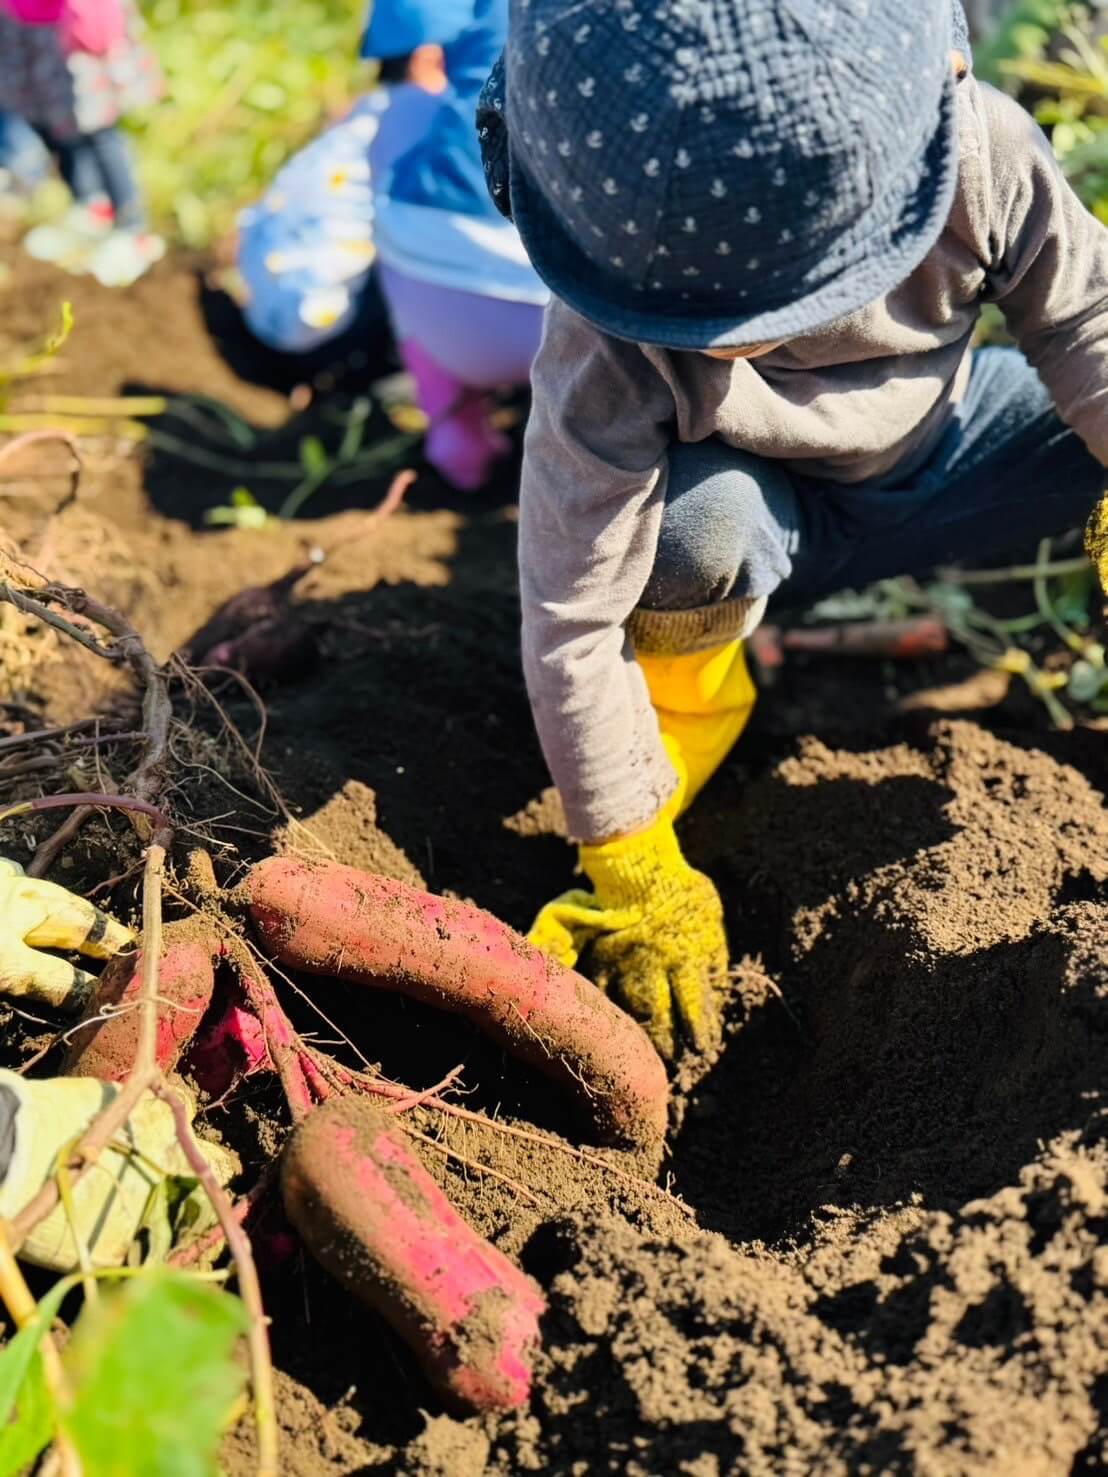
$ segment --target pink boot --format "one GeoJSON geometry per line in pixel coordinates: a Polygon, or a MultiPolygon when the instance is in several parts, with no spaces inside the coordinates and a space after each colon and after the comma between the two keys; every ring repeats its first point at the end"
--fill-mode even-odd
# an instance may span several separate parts
{"type": "Polygon", "coordinates": [[[425,441],[425,454],[429,463],[457,490],[474,491],[486,483],[494,465],[510,452],[510,440],[489,425],[490,400],[487,395],[467,387],[436,363],[415,340],[410,339],[400,344],[400,353],[405,366],[415,379],[419,403],[431,423],[425,441]]]}

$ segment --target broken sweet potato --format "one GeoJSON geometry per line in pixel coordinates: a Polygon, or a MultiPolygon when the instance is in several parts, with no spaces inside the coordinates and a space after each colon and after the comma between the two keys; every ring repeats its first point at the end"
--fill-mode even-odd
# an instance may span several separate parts
{"type": "MultiPolygon", "coordinates": [[[[66,1075],[121,1082],[135,1062],[139,1035],[139,1011],[143,955],[140,951],[116,958],[105,968],[76,1028],[71,1034],[68,1054],[61,1070],[66,1075]]],[[[173,1070],[192,1040],[211,1001],[215,983],[215,960],[219,953],[219,937],[190,919],[167,924],[164,929],[162,957],[158,971],[157,1063],[166,1073],[173,1070]]]]}

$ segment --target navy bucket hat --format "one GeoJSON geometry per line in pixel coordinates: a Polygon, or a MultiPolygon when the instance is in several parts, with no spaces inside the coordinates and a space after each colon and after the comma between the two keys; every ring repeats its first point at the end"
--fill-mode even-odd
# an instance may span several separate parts
{"type": "Polygon", "coordinates": [[[554,293],[601,329],[623,339],[681,349],[741,346],[804,336],[880,298],[910,275],[937,239],[949,215],[958,169],[955,80],[949,52],[966,41],[956,0],[512,0],[504,69],[490,77],[478,118],[492,197],[514,219],[534,266],[554,293]]]}

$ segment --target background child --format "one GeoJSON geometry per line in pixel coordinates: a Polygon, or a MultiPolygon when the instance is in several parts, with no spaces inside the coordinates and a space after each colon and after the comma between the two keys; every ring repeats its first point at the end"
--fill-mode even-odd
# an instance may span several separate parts
{"type": "Polygon", "coordinates": [[[342,340],[368,339],[384,313],[374,276],[373,182],[424,135],[437,109],[437,95],[447,87],[442,49],[472,18],[472,0],[377,0],[363,37],[361,55],[381,62],[376,88],[283,167],[260,202],[240,214],[236,260],[248,295],[244,313],[250,330],[266,345],[285,354],[305,355],[342,340]]]}
{"type": "Polygon", "coordinates": [[[538,347],[547,290],[530,265],[515,228],[500,218],[488,197],[473,120],[479,91],[505,39],[508,0],[478,0],[470,24],[444,49],[448,87],[423,138],[382,178],[376,201],[376,243],[380,261],[380,281],[403,362],[415,378],[420,404],[431,421],[424,450],[429,461],[454,487],[477,489],[510,445],[489,423],[492,390],[525,384],[538,347]]]}
{"type": "Polygon", "coordinates": [[[106,285],[127,285],[164,254],[164,242],[149,232],[126,141],[115,125],[125,113],[151,105],[161,94],[163,82],[152,54],[141,40],[141,24],[131,0],[0,0],[0,109],[18,115],[34,127],[52,153],[74,200],[62,220],[33,229],[23,241],[29,254],[76,271],[88,270],[106,285]]]}
{"type": "Polygon", "coordinates": [[[51,160],[40,137],[22,118],[12,113],[0,112],[0,205],[28,196],[46,179],[50,171],[51,160]]]}
{"type": "Polygon", "coordinates": [[[542,909],[531,938],[569,963],[584,951],[597,978],[612,985],[662,1049],[712,1043],[729,960],[721,906],[713,884],[684,861],[673,823],[729,752],[754,704],[742,646],[773,596],[803,604],[835,591],[1040,539],[1083,523],[1104,485],[1108,435],[1108,234],[1071,192],[1043,135],[1012,99],[976,82],[967,69],[963,14],[945,0],[698,0],[658,7],[633,0],[514,0],[504,71],[491,77],[481,113],[494,198],[510,209],[537,268],[555,294],[535,368],[521,492],[520,557],[524,666],[536,725],[592,890],[577,888],[542,909]],[[972,348],[983,303],[998,303],[1022,351],[972,348]]]}

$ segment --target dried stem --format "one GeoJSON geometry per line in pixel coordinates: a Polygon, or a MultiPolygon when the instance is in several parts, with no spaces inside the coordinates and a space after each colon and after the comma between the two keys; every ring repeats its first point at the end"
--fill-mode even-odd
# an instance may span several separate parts
{"type": "Polygon", "coordinates": [[[34,617],[49,626],[60,631],[97,656],[112,662],[119,662],[124,659],[122,653],[103,645],[94,635],[58,614],[42,601],[30,596],[6,583],[0,582],[0,600],[5,600],[23,613],[34,617]]]}
{"type": "Polygon", "coordinates": [[[17,587],[9,580],[0,581],[0,599],[64,632],[94,654],[114,663],[127,663],[143,691],[142,714],[143,756],[125,788],[144,805],[157,823],[152,840],[160,846],[167,846],[171,838],[171,827],[155,806],[165,786],[165,766],[172,712],[165,670],[155,663],[137,631],[122,614],[94,599],[82,590],[53,583],[33,584],[34,596],[17,587]],[[82,616],[109,633],[113,640],[110,647],[50,608],[57,604],[74,614],[82,616]]]}
{"type": "Polygon", "coordinates": [[[58,753],[48,753],[21,760],[12,761],[0,767],[0,783],[32,773],[37,773],[61,767],[70,762],[70,756],[58,753]]]}
{"type": "Polygon", "coordinates": [[[541,1209],[542,1203],[539,1198],[518,1181],[502,1172],[469,1157],[443,1142],[408,1126],[405,1131],[411,1136],[448,1158],[454,1160],[469,1169],[502,1183],[512,1190],[514,1194],[541,1209]]]}
{"type": "Polygon", "coordinates": [[[156,1051],[157,1039],[158,976],[162,950],[162,881],[165,858],[165,849],[153,843],[148,850],[144,872],[142,898],[143,926],[142,947],[143,951],[139,1001],[139,1023],[136,1055],[132,1071],[137,1076],[150,1076],[158,1070],[156,1051]]]}
{"type": "Polygon", "coordinates": [[[96,807],[82,803],[76,807],[71,814],[59,827],[42,841],[36,850],[26,870],[29,876],[41,878],[46,874],[57,857],[76,835],[96,807]]]}
{"type": "Polygon", "coordinates": [[[240,1294],[250,1316],[248,1339],[258,1445],[257,1477],[278,1477],[278,1438],[268,1325],[249,1239],[235,1214],[234,1208],[196,1142],[184,1104],[162,1078],[153,1089],[172,1111],[181,1147],[216,1212],[235,1265],[240,1294]]]}
{"type": "Polygon", "coordinates": [[[443,1092],[454,1085],[464,1069],[463,1064],[459,1063],[436,1084],[423,1092],[414,1092],[392,1104],[391,1111],[398,1115],[425,1104],[432,1099],[440,1097],[443,1092]]]}
{"type": "Polygon", "coordinates": [[[144,814],[156,821],[160,832],[168,832],[170,828],[168,820],[164,813],[151,803],[132,796],[94,792],[75,792],[39,797],[35,799],[16,803],[0,811],[0,822],[18,816],[50,809],[67,808],[76,805],[119,809],[144,814]]]}
{"type": "Polygon", "coordinates": [[[95,727],[101,720],[93,717],[71,724],[29,731],[0,738],[0,751],[28,746],[41,741],[67,737],[95,727]]]}
{"type": "Polygon", "coordinates": [[[88,596],[84,591],[53,585],[40,592],[44,597],[60,601],[76,613],[84,615],[108,631],[116,639],[116,646],[143,689],[142,728],[146,740],[144,756],[128,784],[138,799],[154,804],[164,784],[164,766],[172,714],[165,671],[154,662],[137,631],[122,615],[88,596]]]}
{"type": "Polygon", "coordinates": [[[382,521],[392,515],[401,505],[409,489],[418,479],[418,475],[413,469],[404,469],[396,473],[383,499],[369,514],[371,520],[382,521]]]}

